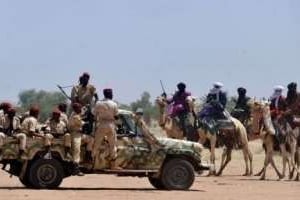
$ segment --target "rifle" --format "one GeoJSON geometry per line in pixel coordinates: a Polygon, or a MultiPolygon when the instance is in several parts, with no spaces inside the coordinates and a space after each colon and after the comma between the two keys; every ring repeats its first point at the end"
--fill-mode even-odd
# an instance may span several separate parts
{"type": "Polygon", "coordinates": [[[160,80],[160,84],[163,92],[162,94],[163,95],[161,96],[166,98],[167,96],[167,94],[165,90],[164,85],[162,81],[163,80],[160,80]]]}
{"type": "MultiPolygon", "coordinates": [[[[72,101],[71,96],[70,98],[64,90],[64,88],[68,88],[67,87],[63,87],[57,84],[57,86],[61,92],[65,97],[71,101],[72,101]]],[[[69,87],[69,86],[68,85],[68,87],[69,87]]]]}

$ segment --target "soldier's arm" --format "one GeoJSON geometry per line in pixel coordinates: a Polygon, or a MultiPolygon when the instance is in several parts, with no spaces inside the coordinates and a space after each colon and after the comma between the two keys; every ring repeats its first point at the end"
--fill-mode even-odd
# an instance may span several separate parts
{"type": "Polygon", "coordinates": [[[71,99],[72,103],[74,103],[78,102],[78,90],[76,86],[75,85],[72,89],[71,94],[71,99]]]}

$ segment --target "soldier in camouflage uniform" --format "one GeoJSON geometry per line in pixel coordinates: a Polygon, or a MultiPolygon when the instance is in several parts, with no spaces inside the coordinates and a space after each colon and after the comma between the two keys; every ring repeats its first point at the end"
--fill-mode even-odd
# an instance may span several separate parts
{"type": "Polygon", "coordinates": [[[7,136],[11,136],[17,139],[19,143],[19,156],[21,157],[23,154],[25,150],[26,146],[26,135],[22,133],[20,133],[21,123],[20,125],[20,120],[19,118],[15,116],[16,112],[17,111],[13,108],[9,108],[7,112],[4,116],[0,118],[0,127],[2,127],[2,129],[0,132],[0,156],[1,154],[1,148],[4,142],[4,140],[7,136]]]}
{"type": "Polygon", "coordinates": [[[53,138],[61,138],[64,140],[65,152],[65,156],[67,157],[71,152],[70,153],[71,147],[71,136],[67,131],[67,126],[63,120],[61,118],[61,112],[57,109],[55,109],[52,113],[52,117],[46,121],[46,131],[50,134],[51,134],[53,138]]]}
{"type": "Polygon", "coordinates": [[[118,107],[116,103],[112,100],[113,98],[113,93],[112,89],[104,89],[103,91],[104,99],[98,102],[97,103],[95,107],[93,112],[95,116],[96,122],[95,139],[95,143],[93,151],[93,154],[96,164],[98,161],[100,149],[102,144],[105,139],[108,141],[109,146],[110,168],[114,170],[119,170],[123,168],[117,166],[115,160],[116,162],[117,154],[117,148],[116,144],[117,142],[116,131],[116,127],[115,120],[118,114],[118,107]]]}
{"type": "Polygon", "coordinates": [[[60,112],[60,118],[66,125],[67,127],[68,123],[68,117],[66,113],[67,113],[67,104],[65,103],[61,103],[58,105],[58,109],[60,112]]]}
{"type": "Polygon", "coordinates": [[[5,127],[3,127],[3,123],[5,116],[6,115],[8,110],[11,108],[11,104],[7,102],[2,102],[0,105],[0,154],[2,150],[1,146],[2,147],[3,145],[6,137],[6,133],[5,135],[3,128],[5,127]],[[1,122],[2,120],[2,124],[1,122]]]}
{"type": "Polygon", "coordinates": [[[73,103],[75,104],[72,104],[73,112],[70,117],[69,120],[68,128],[71,134],[72,142],[72,149],[73,161],[75,165],[75,168],[74,175],[78,175],[80,176],[84,175],[79,169],[81,146],[82,144],[86,144],[87,146],[86,152],[86,156],[89,161],[91,161],[92,157],[92,152],[94,141],[94,139],[90,136],[86,135],[82,133],[82,128],[84,124],[84,120],[83,122],[82,119],[81,112],[82,108],[81,104],[77,103],[73,103]]]}
{"type": "Polygon", "coordinates": [[[150,131],[143,118],[143,110],[139,108],[135,113],[134,116],[135,123],[136,127],[139,131],[136,130],[136,132],[137,134],[140,130],[141,132],[141,134],[149,144],[151,144],[152,147],[160,148],[161,146],[161,145],[157,139],[150,131]]]}
{"type": "Polygon", "coordinates": [[[21,125],[21,133],[25,134],[27,137],[28,138],[43,138],[45,147],[47,153],[50,153],[51,139],[52,141],[53,137],[51,134],[45,134],[41,132],[38,128],[38,123],[39,125],[38,118],[40,110],[37,106],[32,106],[29,111],[29,116],[26,118],[24,120],[21,125]]]}
{"type": "Polygon", "coordinates": [[[79,103],[84,107],[92,105],[93,96],[95,98],[95,102],[99,101],[98,100],[98,96],[96,92],[96,88],[93,85],[89,84],[90,75],[87,73],[83,73],[83,74],[79,79],[79,85],[74,86],[71,93],[71,97],[72,103],[79,103]]]}

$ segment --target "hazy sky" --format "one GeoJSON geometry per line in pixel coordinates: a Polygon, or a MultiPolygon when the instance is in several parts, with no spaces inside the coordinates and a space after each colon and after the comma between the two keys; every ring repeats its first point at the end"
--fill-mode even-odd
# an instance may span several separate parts
{"type": "Polygon", "coordinates": [[[92,82],[100,92],[105,87],[114,87],[117,100],[126,103],[137,99],[144,90],[149,91],[154,97],[161,93],[159,79],[163,79],[169,94],[175,90],[177,81],[186,81],[188,88],[195,96],[201,96],[208,92],[213,81],[222,81],[230,95],[234,95],[237,87],[242,85],[248,88],[250,96],[270,96],[274,85],[279,84],[285,85],[291,81],[299,81],[300,73],[300,0],[132,0],[50,0],[46,1],[36,0],[0,0],[0,100],[9,99],[16,101],[18,94],[21,90],[33,88],[51,90],[57,90],[55,84],[69,85],[77,82],[79,75],[87,70],[92,76],[92,82]]]}

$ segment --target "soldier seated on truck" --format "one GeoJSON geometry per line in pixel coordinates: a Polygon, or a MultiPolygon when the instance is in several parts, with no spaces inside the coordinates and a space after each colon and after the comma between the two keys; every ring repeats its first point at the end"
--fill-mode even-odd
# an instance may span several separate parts
{"type": "Polygon", "coordinates": [[[56,109],[54,109],[52,113],[52,114],[51,118],[46,121],[46,123],[45,132],[49,134],[53,138],[59,138],[63,139],[65,148],[65,157],[71,157],[71,137],[70,133],[68,133],[67,129],[67,125],[64,123],[61,117],[61,113],[60,110],[56,109]]]}
{"type": "Polygon", "coordinates": [[[50,153],[51,139],[52,141],[53,137],[51,134],[45,134],[38,130],[38,123],[39,109],[37,106],[32,106],[29,111],[29,116],[26,118],[24,120],[21,125],[21,132],[25,134],[26,134],[27,138],[42,138],[44,141],[45,148],[47,153],[50,153]]]}
{"type": "Polygon", "coordinates": [[[19,144],[19,156],[20,158],[23,154],[25,150],[26,146],[26,135],[22,133],[20,133],[21,123],[20,125],[20,120],[16,115],[16,110],[13,108],[9,108],[4,115],[0,117],[0,157],[2,153],[2,151],[1,147],[3,146],[5,138],[9,136],[10,136],[17,139],[19,144]]]}

